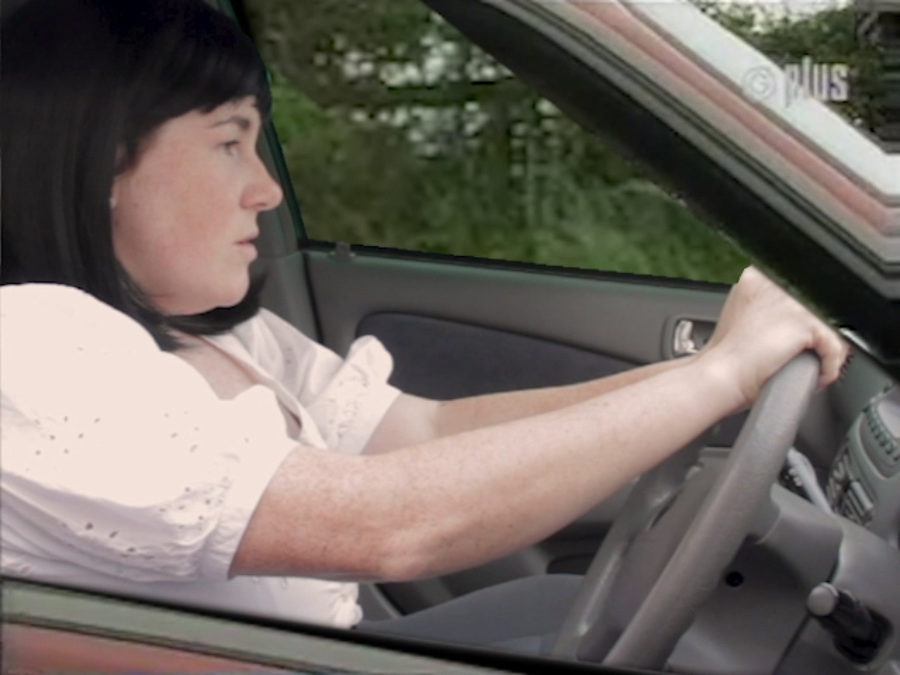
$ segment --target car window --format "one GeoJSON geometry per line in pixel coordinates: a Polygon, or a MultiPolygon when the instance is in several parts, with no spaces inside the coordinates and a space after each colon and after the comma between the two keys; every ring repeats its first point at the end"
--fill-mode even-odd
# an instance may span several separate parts
{"type": "Polygon", "coordinates": [[[272,75],[275,123],[310,239],[389,248],[708,281],[733,282],[748,259],[679,198],[610,144],[583,129],[417,0],[311,1],[303,3],[248,0],[244,4],[251,28],[272,75]]]}

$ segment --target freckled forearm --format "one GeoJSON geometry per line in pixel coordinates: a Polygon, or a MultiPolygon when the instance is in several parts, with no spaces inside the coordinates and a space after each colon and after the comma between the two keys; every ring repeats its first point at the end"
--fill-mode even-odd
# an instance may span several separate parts
{"type": "MultiPolygon", "coordinates": [[[[298,453],[273,480],[271,509],[265,497],[253,519],[260,518],[263,544],[270,552],[261,557],[283,573],[363,578],[406,579],[448,572],[479,564],[535,542],[567,524],[640,473],[665,458],[733,408],[732,391],[710,369],[700,366],[664,369],[641,380],[563,408],[428,441],[379,456],[345,457],[325,452],[298,453]],[[697,407],[696,400],[711,402],[697,407]]],[[[254,569],[258,563],[237,570],[254,569]]]]}
{"type": "Polygon", "coordinates": [[[433,438],[445,436],[560,409],[644,380],[674,368],[692,363],[693,356],[681,359],[673,359],[631,369],[620,373],[578,384],[491,394],[439,402],[433,416],[433,438]]]}
{"type": "Polygon", "coordinates": [[[435,494],[427,503],[409,503],[405,511],[413,520],[405,531],[408,538],[400,550],[420,550],[425,560],[410,567],[416,574],[429,575],[457,570],[493,559],[540,540],[573,520],[686,443],[733,408],[728,391],[722,391],[721,382],[698,368],[674,369],[670,367],[599,396],[560,409],[448,437],[411,450],[410,460],[428,468],[412,475],[411,484],[422,483],[409,494],[435,494]],[[717,401],[698,411],[697,400],[717,401]]]}

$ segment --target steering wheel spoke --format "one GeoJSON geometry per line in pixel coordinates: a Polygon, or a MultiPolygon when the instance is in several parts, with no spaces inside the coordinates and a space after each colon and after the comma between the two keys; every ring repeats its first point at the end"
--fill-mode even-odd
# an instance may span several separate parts
{"type": "Polygon", "coordinates": [[[608,602],[623,562],[634,542],[673,500],[684,482],[686,474],[696,464],[702,444],[702,436],[639,478],[632,488],[611,528],[605,537],[586,574],[586,579],[591,579],[593,583],[583,585],[563,626],[552,649],[552,654],[557,657],[574,659],[579,658],[578,651],[592,627],[597,626],[600,614],[608,602]]]}
{"type": "Polygon", "coordinates": [[[661,668],[703,602],[719,584],[719,577],[751,529],[757,514],[770,498],[770,492],[790,448],[819,376],[819,363],[815,355],[806,352],[794,358],[769,380],[755,403],[724,466],[691,479],[683,490],[679,490],[687,470],[695,463],[699,444],[693,444],[640,479],[597,553],[553,649],[554,655],[635,667],[661,668]]]}

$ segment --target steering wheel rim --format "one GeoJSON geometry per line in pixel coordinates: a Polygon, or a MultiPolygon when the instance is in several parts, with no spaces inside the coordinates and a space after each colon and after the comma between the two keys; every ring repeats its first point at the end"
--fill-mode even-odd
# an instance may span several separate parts
{"type": "Polygon", "coordinates": [[[696,491],[680,490],[685,472],[695,461],[701,444],[694,442],[639,480],[596,555],[551,651],[556,656],[602,662],[608,665],[661,668],[697,610],[715,588],[725,567],[733,558],[767,499],[791,445],[818,380],[819,360],[811,351],[798,355],[769,379],[753,406],[727,460],[709,488],[698,498],[696,491]],[[637,591],[642,601],[610,647],[611,626],[604,614],[605,607],[636,538],[656,527],[655,519],[664,511],[680,510],[689,512],[683,537],[656,578],[637,591]]]}

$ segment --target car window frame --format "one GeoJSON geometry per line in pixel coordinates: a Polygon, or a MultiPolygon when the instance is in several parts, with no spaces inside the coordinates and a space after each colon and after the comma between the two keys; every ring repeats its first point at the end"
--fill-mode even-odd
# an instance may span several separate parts
{"type": "MultiPolygon", "coordinates": [[[[809,95],[785,105],[783,97],[771,96],[760,100],[758,104],[780,120],[794,133],[804,137],[841,165],[843,169],[859,179],[872,191],[877,193],[889,204],[900,207],[900,154],[892,153],[825,105],[809,95]],[[841,152],[840,147],[853,145],[853,152],[841,152]]],[[[736,88],[741,88],[743,75],[756,68],[765,68],[773,72],[782,72],[778,65],[691,4],[678,0],[638,0],[628,3],[629,11],[640,15],[652,24],[659,33],[670,37],[677,49],[691,53],[708,68],[714,70],[736,88]],[[734,57],[729,59],[715,58],[724,49],[730,49],[734,57]],[[676,26],[685,21],[691,25],[676,26]]],[[[900,218],[893,227],[900,227],[900,218]]]]}
{"type": "Polygon", "coordinates": [[[74,635],[111,639],[136,646],[147,645],[182,651],[185,655],[217,657],[275,669],[280,668],[298,672],[378,673],[407,674],[454,672],[463,675],[485,675],[496,672],[532,673],[536,675],[548,672],[569,673],[651,673],[656,671],[633,669],[626,670],[592,663],[564,661],[547,657],[427,641],[396,635],[382,635],[306,623],[298,623],[220,610],[209,610],[143,598],[137,599],[108,592],[89,591],[4,576],[0,590],[0,617],[2,624],[64,631],[74,635]]]}

